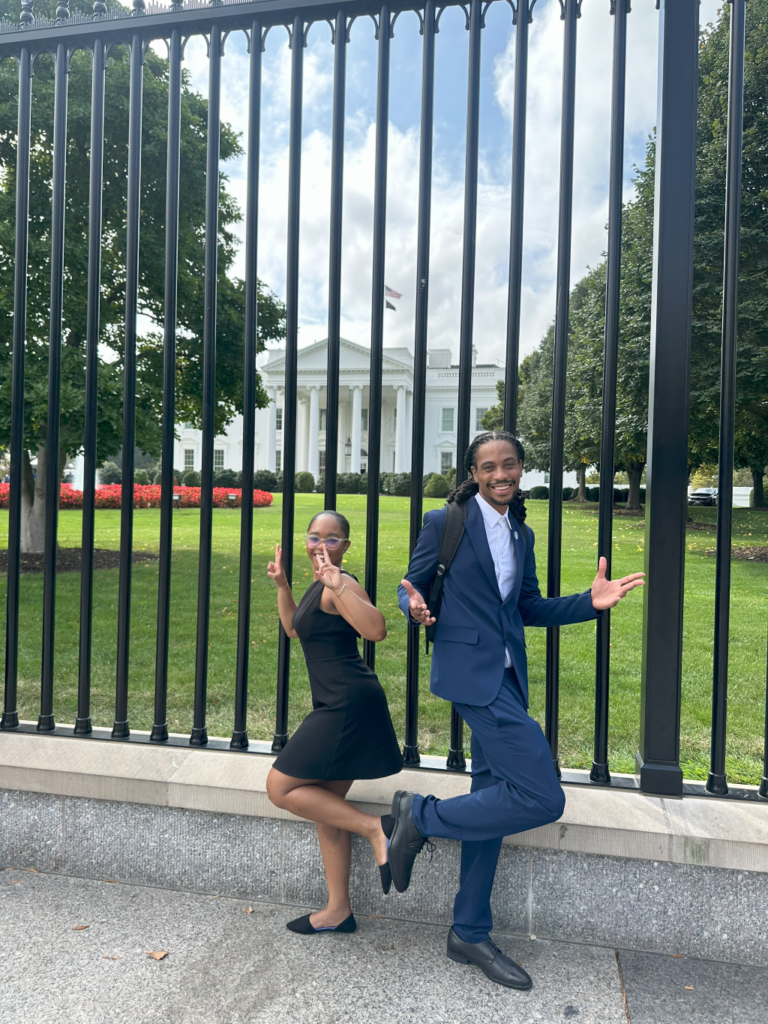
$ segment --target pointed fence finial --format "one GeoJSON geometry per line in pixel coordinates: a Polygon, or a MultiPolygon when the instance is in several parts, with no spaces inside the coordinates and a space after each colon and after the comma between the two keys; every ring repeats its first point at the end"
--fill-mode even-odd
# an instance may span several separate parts
{"type": "Polygon", "coordinates": [[[31,24],[33,20],[33,6],[34,0],[22,0],[20,20],[22,25],[25,26],[31,24]]]}

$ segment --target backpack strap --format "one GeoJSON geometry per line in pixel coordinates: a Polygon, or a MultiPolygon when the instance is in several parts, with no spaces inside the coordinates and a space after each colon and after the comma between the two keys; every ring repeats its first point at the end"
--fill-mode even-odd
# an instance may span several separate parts
{"type": "MultiPolygon", "coordinates": [[[[449,570],[464,533],[467,510],[466,503],[452,502],[446,505],[446,515],[442,532],[437,571],[431,585],[429,597],[427,603],[431,616],[437,619],[440,611],[445,576],[449,570]]],[[[426,651],[429,652],[429,644],[434,642],[437,628],[437,621],[431,625],[425,627],[426,651]]]]}

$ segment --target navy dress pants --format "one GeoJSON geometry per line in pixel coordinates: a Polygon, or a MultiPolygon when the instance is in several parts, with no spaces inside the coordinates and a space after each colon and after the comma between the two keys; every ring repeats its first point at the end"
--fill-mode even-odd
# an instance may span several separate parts
{"type": "Polygon", "coordinates": [[[538,723],[528,715],[520,688],[511,670],[506,670],[500,692],[491,704],[485,707],[456,703],[456,708],[471,730],[472,781],[470,794],[443,800],[431,796],[415,798],[412,815],[415,826],[424,836],[454,839],[462,842],[460,886],[454,905],[454,930],[462,940],[474,943],[486,940],[492,927],[490,899],[497,862],[503,837],[556,821],[564,812],[565,798],[554,769],[549,746],[538,723]]]}

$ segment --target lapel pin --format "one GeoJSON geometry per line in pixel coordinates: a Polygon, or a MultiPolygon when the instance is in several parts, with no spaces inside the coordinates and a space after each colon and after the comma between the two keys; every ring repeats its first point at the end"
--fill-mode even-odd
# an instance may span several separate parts
{"type": "Polygon", "coordinates": [[[518,534],[516,530],[514,533],[514,539],[517,540],[518,538],[518,534]]]}

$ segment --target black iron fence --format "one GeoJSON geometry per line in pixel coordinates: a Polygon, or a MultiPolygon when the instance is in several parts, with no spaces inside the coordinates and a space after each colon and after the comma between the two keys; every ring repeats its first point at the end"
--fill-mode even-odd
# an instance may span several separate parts
{"type": "MultiPolygon", "coordinates": [[[[90,702],[96,454],[97,352],[101,295],[103,148],[107,50],[118,43],[131,49],[126,227],[123,452],[117,670],[113,739],[130,738],[128,701],[144,50],[153,40],[167,40],[169,57],[162,451],[172,452],[175,421],[181,100],[184,40],[205,35],[210,59],[206,169],[203,442],[194,719],[189,743],[206,745],[206,688],[208,676],[214,453],[220,87],[223,40],[235,30],[246,33],[250,51],[242,485],[244,494],[253,492],[258,304],[256,287],[262,53],[268,31],[277,24],[287,28],[291,46],[283,473],[292,481],[295,469],[303,53],[312,22],[328,21],[334,46],[325,505],[335,508],[339,421],[338,421],[346,52],[354,19],[367,16],[374,21],[378,45],[365,588],[375,602],[378,566],[390,47],[395,19],[404,11],[416,11],[423,37],[410,544],[414,548],[422,521],[431,216],[435,47],[441,11],[460,6],[466,15],[469,51],[457,447],[460,455],[470,440],[481,47],[488,1],[485,0],[255,0],[255,2],[172,2],[169,9],[133,0],[131,12],[94,2],[92,16],[70,14],[67,0],[59,0],[55,22],[35,17],[33,0],[22,1],[20,24],[0,24],[0,59],[15,59],[19,67],[9,537],[3,730],[22,728],[17,709],[23,425],[33,59],[40,53],[54,53],[48,450],[59,450],[69,56],[79,48],[93,53],[79,686],[75,735],[92,735],[90,702]]],[[[678,795],[685,790],[679,761],[698,58],[699,0],[660,0],[655,236],[647,479],[645,594],[638,780],[641,790],[678,795]]],[[[705,790],[721,796],[729,793],[725,771],[732,477],[746,0],[732,0],[711,772],[705,790]]],[[[576,59],[581,0],[559,0],[564,32],[547,596],[559,596],[562,546],[565,391],[568,356],[576,59]]],[[[614,22],[601,472],[612,479],[618,340],[628,0],[604,0],[614,22]]],[[[516,429],[525,179],[527,48],[536,0],[508,0],[516,34],[504,428],[516,429]]],[[[153,742],[170,742],[166,723],[173,497],[172,459],[163,458],[153,742]]],[[[48,458],[44,558],[41,700],[37,731],[60,732],[53,719],[58,460],[48,458]]],[[[242,502],[235,712],[231,748],[246,750],[253,506],[242,502]]],[[[597,627],[593,784],[612,785],[607,756],[611,617],[607,612],[597,627]]],[[[409,625],[406,685],[405,758],[407,766],[418,765],[419,627],[409,625]]],[[[558,770],[559,632],[549,628],[546,647],[546,733],[558,770]]],[[[291,642],[280,629],[274,751],[287,741],[291,642]]],[[[294,490],[286,486],[282,506],[283,561],[289,579],[293,578],[294,490]]],[[[598,554],[612,560],[612,489],[601,486],[598,554]]],[[[447,767],[464,769],[462,721],[454,711],[447,767]]],[[[363,657],[374,667],[376,644],[366,640],[363,657]]]]}

